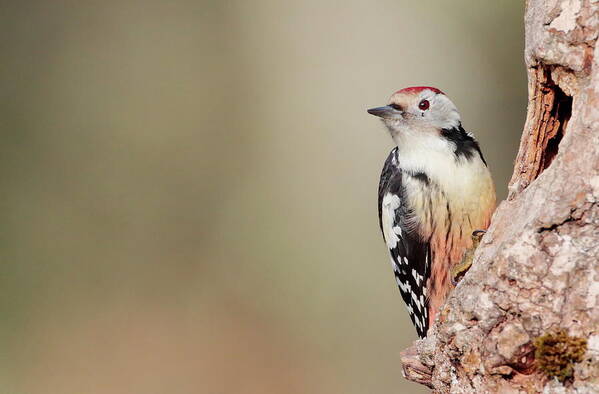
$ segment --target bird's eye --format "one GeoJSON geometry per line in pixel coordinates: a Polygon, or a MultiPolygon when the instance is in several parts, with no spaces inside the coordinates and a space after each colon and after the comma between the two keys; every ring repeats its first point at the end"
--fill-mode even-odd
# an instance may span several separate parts
{"type": "Polygon", "coordinates": [[[389,106],[396,110],[401,111],[402,109],[403,108],[399,105],[394,103],[390,104],[389,105],[389,106]]]}
{"type": "Polygon", "coordinates": [[[429,101],[425,99],[421,101],[420,102],[418,106],[420,110],[424,111],[428,109],[430,105],[429,101]]]}

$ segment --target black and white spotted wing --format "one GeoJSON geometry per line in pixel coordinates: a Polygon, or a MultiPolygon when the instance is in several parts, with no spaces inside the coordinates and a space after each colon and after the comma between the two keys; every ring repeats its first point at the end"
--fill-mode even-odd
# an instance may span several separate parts
{"type": "Polygon", "coordinates": [[[391,262],[396,280],[402,296],[419,337],[424,337],[428,329],[428,307],[426,283],[430,273],[431,250],[428,241],[424,241],[405,223],[412,213],[408,204],[403,185],[407,177],[411,177],[425,181],[424,174],[407,174],[398,167],[399,159],[396,147],[391,152],[387,158],[380,178],[378,204],[380,226],[391,257],[391,262]]]}

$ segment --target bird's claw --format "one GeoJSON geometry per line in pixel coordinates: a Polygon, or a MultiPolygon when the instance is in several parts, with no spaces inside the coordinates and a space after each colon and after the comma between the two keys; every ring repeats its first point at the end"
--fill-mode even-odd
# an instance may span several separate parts
{"type": "Polygon", "coordinates": [[[473,261],[474,253],[479,244],[482,237],[486,232],[485,230],[475,230],[472,234],[472,247],[466,250],[462,258],[462,260],[451,269],[451,282],[455,287],[458,283],[471,266],[473,261]]]}

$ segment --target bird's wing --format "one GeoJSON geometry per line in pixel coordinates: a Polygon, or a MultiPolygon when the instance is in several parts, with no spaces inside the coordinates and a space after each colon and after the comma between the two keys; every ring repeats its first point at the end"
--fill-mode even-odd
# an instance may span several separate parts
{"type": "Polygon", "coordinates": [[[391,257],[391,262],[397,283],[419,337],[424,337],[428,329],[428,305],[426,284],[430,275],[431,251],[428,240],[421,240],[416,231],[407,224],[407,220],[411,213],[402,183],[403,176],[407,176],[398,166],[397,147],[389,155],[385,163],[380,179],[378,205],[380,226],[391,257]]]}

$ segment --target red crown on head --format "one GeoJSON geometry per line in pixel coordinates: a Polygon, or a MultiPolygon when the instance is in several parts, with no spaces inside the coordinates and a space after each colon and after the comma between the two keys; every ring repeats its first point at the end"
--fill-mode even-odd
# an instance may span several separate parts
{"type": "Polygon", "coordinates": [[[397,93],[418,93],[424,90],[430,90],[438,94],[446,94],[440,90],[434,87],[424,86],[416,86],[414,87],[410,87],[404,88],[396,92],[397,93]]]}

